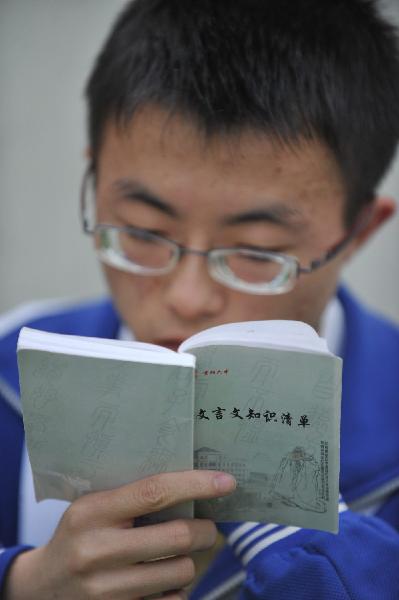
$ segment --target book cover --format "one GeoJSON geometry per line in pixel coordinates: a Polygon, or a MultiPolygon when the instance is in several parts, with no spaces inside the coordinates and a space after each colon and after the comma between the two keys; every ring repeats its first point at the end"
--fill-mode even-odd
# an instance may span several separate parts
{"type": "MultiPolygon", "coordinates": [[[[28,349],[18,351],[24,425],[34,481],[36,500],[51,498],[73,501],[84,493],[110,489],[160,472],[193,469],[193,437],[194,385],[193,368],[174,365],[153,364],[66,354],[28,349]]],[[[163,511],[161,520],[182,516],[192,516],[192,504],[188,503],[184,506],[163,511]]]]}
{"type": "Polygon", "coordinates": [[[196,377],[194,448],[194,464],[196,468],[213,468],[228,471],[236,477],[238,484],[236,492],[224,498],[196,502],[197,514],[220,521],[264,521],[332,531],[337,531],[338,525],[339,434],[341,383],[341,361],[333,356],[265,348],[245,348],[237,346],[215,346],[193,349],[197,360],[196,377]]]}
{"type": "Polygon", "coordinates": [[[43,344],[27,329],[21,337],[32,342],[19,344],[18,356],[24,420],[37,500],[55,498],[72,501],[84,493],[114,488],[156,473],[197,468],[227,471],[237,477],[237,490],[227,497],[204,501],[188,503],[142,519],[143,523],[194,515],[220,521],[256,521],[285,524],[336,532],[338,527],[339,434],[342,361],[325,350],[315,351],[288,328],[290,344],[284,348],[284,334],[268,347],[263,331],[253,343],[246,336],[250,330],[246,324],[239,344],[233,327],[225,325],[195,336],[183,344],[185,352],[178,353],[138,343],[131,345],[110,340],[100,352],[103,341],[44,333],[43,344]]]}

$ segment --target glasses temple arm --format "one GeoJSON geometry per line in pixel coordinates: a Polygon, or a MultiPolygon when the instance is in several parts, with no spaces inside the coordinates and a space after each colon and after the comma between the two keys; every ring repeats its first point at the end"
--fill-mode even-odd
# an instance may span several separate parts
{"type": "Polygon", "coordinates": [[[353,240],[369,223],[371,216],[371,210],[370,208],[362,218],[358,219],[349,234],[336,244],[322,257],[311,261],[308,267],[298,266],[298,273],[309,273],[323,266],[338,255],[342,250],[350,244],[353,240]]]}
{"type": "Polygon", "coordinates": [[[88,207],[87,206],[86,199],[87,187],[89,183],[89,179],[93,176],[93,168],[90,163],[85,171],[83,177],[80,190],[80,216],[84,233],[92,234],[95,229],[91,226],[87,211],[88,207]]]}

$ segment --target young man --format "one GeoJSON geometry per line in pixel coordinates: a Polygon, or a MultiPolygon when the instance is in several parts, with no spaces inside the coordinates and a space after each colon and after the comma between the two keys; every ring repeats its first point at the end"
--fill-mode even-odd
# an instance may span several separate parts
{"type": "Polygon", "coordinates": [[[31,326],[51,331],[114,338],[134,335],[137,339],[176,348],[182,339],[205,328],[226,322],[268,319],[296,319],[305,321],[326,335],[331,348],[344,358],[341,450],[341,514],[339,535],[269,524],[235,523],[220,525],[217,545],[215,524],[207,520],[183,520],[139,528],[131,527],[134,517],[189,499],[212,497],[232,492],[235,483],[226,475],[205,471],[162,474],[111,491],[87,495],[70,505],[57,526],[60,511],[47,504],[45,513],[28,501],[30,492],[18,405],[15,345],[21,321],[6,329],[1,344],[0,538],[4,546],[0,561],[4,599],[136,598],[148,595],[182,597],[195,578],[192,598],[347,599],[399,598],[399,437],[397,433],[399,332],[386,322],[363,310],[344,288],[336,292],[342,265],[394,211],[392,200],[376,197],[375,190],[395,151],[399,133],[399,63],[394,32],[378,15],[374,3],[368,0],[190,0],[138,0],[125,8],[99,57],[88,86],[90,162],[82,196],[84,225],[92,233],[113,300],[49,311],[28,320],[31,326]],[[201,570],[194,572],[199,555],[211,566],[198,583],[201,570]],[[90,218],[90,195],[95,203],[95,218],[90,218]]]}

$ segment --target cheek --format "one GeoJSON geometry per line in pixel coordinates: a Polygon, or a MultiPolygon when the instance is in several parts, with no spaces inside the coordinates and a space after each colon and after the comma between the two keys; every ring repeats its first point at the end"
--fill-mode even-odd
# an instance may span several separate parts
{"type": "Polygon", "coordinates": [[[139,307],[141,312],[147,306],[149,309],[151,305],[151,299],[155,294],[159,286],[158,279],[137,276],[104,266],[102,267],[110,290],[117,308],[124,320],[128,322],[131,320],[130,316],[132,312],[137,312],[139,307]]]}
{"type": "Polygon", "coordinates": [[[249,296],[245,302],[245,314],[242,314],[243,320],[286,319],[303,321],[318,329],[321,316],[330,298],[334,296],[340,269],[338,265],[327,265],[320,270],[308,275],[301,275],[292,291],[286,294],[261,297],[249,296]]]}
{"type": "Polygon", "coordinates": [[[229,314],[225,316],[227,321],[266,320],[284,320],[289,319],[294,320],[298,319],[298,303],[296,295],[297,290],[295,289],[289,293],[279,295],[261,296],[249,295],[244,297],[243,295],[231,297],[229,304],[229,314]]]}
{"type": "Polygon", "coordinates": [[[335,295],[339,277],[340,269],[339,264],[331,263],[308,275],[307,274],[301,275],[294,290],[295,300],[297,304],[297,318],[310,324],[317,329],[319,325],[320,318],[326,306],[332,297],[335,295]]]}

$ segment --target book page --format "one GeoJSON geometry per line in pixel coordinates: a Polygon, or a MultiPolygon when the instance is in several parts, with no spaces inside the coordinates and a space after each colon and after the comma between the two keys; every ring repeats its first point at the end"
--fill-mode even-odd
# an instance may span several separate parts
{"type": "Polygon", "coordinates": [[[104,338],[97,338],[51,333],[24,327],[19,334],[17,350],[37,350],[76,356],[83,356],[154,364],[175,365],[194,367],[194,358],[189,354],[179,354],[169,349],[153,344],[135,341],[123,341],[104,338]]]}
{"type": "Polygon", "coordinates": [[[238,489],[229,497],[197,503],[198,515],[220,521],[259,521],[287,524],[336,532],[338,525],[339,436],[341,383],[341,360],[332,356],[289,351],[231,346],[211,346],[192,350],[197,358],[195,410],[194,461],[195,468],[224,470],[231,473],[238,479],[238,489]]]}
{"type": "Polygon", "coordinates": [[[210,328],[193,335],[181,344],[178,351],[191,353],[195,348],[219,345],[236,345],[250,347],[269,347],[279,349],[287,349],[319,353],[330,354],[325,339],[319,336],[315,330],[308,324],[300,321],[284,320],[266,320],[262,321],[250,321],[234,323],[228,323],[210,328]]]}

